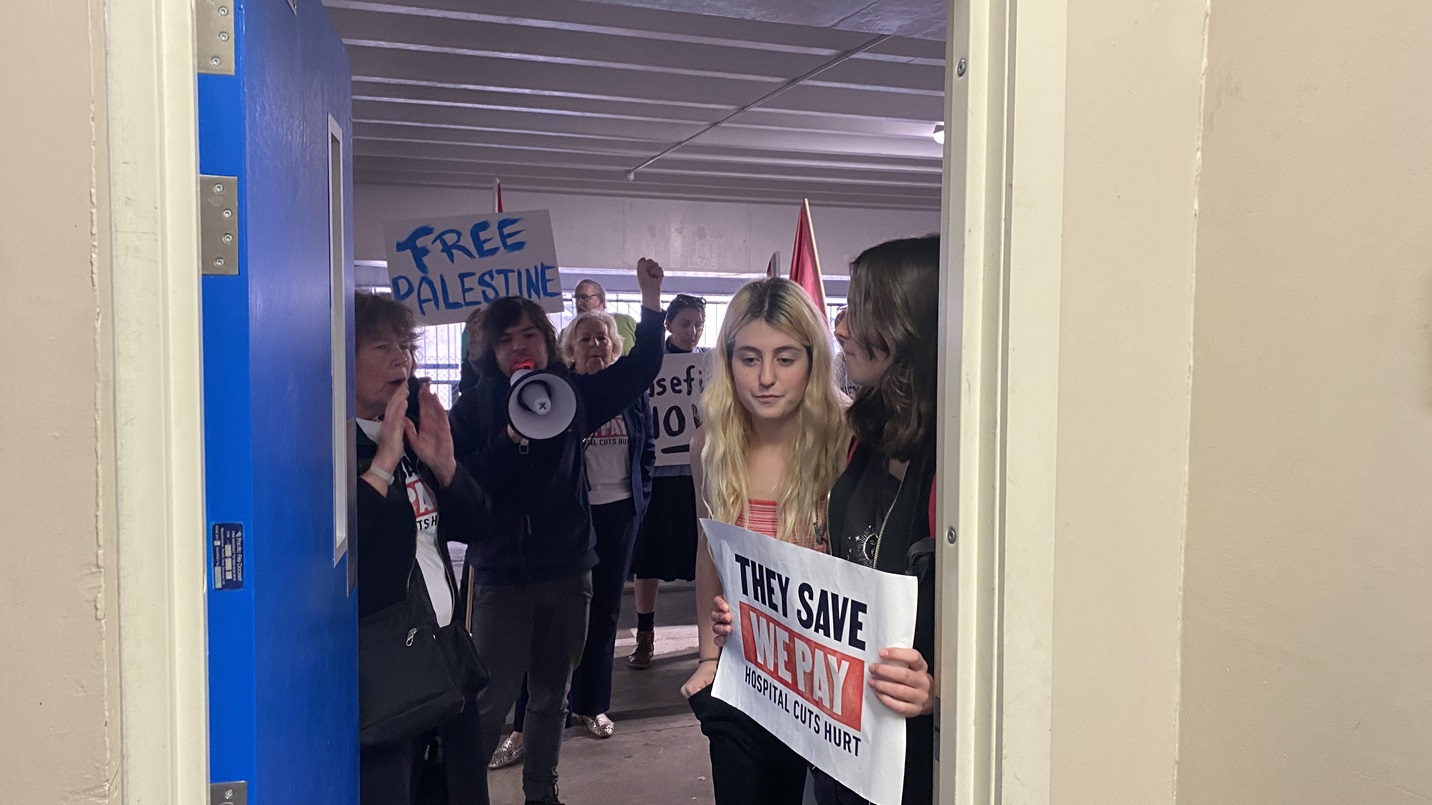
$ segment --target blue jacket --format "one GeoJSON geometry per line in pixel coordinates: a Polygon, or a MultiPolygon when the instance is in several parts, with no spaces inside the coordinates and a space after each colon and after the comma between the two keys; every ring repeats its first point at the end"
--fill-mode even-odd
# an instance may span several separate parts
{"type": "Polygon", "coordinates": [[[630,475],[635,516],[638,523],[643,519],[650,501],[655,452],[656,425],[648,391],[643,393],[634,404],[623,410],[622,415],[627,427],[629,453],[631,465],[630,475]]]}
{"type": "MultiPolygon", "coordinates": [[[[482,539],[471,541],[465,564],[478,584],[517,584],[566,578],[594,567],[597,559],[591,525],[582,442],[601,425],[634,406],[651,385],[661,368],[663,313],[643,308],[633,351],[597,374],[573,375],[557,362],[550,363],[547,370],[566,376],[576,391],[578,409],[572,427],[560,437],[519,446],[506,435],[506,404],[509,382],[489,355],[478,364],[478,382],[460,396],[450,414],[455,452],[459,461],[491,498],[491,510],[482,539]]],[[[642,510],[649,495],[649,482],[643,481],[642,510]]],[[[645,473],[633,472],[634,489],[645,473]]]]}

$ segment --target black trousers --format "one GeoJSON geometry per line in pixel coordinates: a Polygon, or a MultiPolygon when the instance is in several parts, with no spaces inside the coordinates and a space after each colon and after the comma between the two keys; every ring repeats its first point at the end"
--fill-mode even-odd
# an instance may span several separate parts
{"type": "MultiPolygon", "coordinates": [[[[410,740],[360,748],[360,805],[414,805],[418,791],[419,771],[433,733],[426,733],[410,740]]],[[[463,711],[435,730],[442,740],[449,805],[488,805],[487,762],[481,751],[479,710],[474,696],[468,700],[463,711]]]]}
{"type": "Polygon", "coordinates": [[[728,704],[712,697],[709,686],[695,694],[687,701],[701,724],[702,733],[708,738],[716,805],[801,805],[809,763],[745,714],[728,704]]]}
{"type": "Polygon", "coordinates": [[[812,773],[813,777],[813,791],[818,805],[869,805],[868,801],[818,769],[814,769],[812,773]]]}
{"type": "MultiPolygon", "coordinates": [[[[581,659],[572,676],[568,700],[569,712],[593,718],[610,710],[614,652],[625,582],[637,536],[637,521],[633,502],[629,499],[590,507],[599,563],[592,569],[592,597],[589,607],[588,628],[581,659]]],[[[523,732],[528,691],[525,679],[513,716],[514,731],[523,732]]]]}
{"type": "Polygon", "coordinates": [[[575,576],[551,581],[508,585],[476,585],[473,589],[472,633],[479,653],[491,673],[488,684],[478,695],[483,763],[490,759],[501,739],[502,728],[526,677],[532,696],[525,713],[523,790],[527,799],[540,800],[550,792],[557,781],[557,769],[571,673],[579,662],[586,630],[592,583],[589,570],[575,576]]]}
{"type": "MultiPolygon", "coordinates": [[[[933,752],[934,748],[933,715],[907,719],[907,748],[901,805],[930,805],[933,801],[933,752]]],[[[818,769],[813,769],[813,789],[817,805],[869,805],[868,801],[818,769]]]]}

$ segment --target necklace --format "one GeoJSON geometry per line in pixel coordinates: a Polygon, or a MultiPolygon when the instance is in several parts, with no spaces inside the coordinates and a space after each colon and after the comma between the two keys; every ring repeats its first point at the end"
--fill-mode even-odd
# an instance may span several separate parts
{"type": "Polygon", "coordinates": [[[885,528],[903,489],[904,484],[910,473],[908,469],[901,479],[894,498],[880,522],[878,529],[872,524],[867,526],[852,540],[852,544],[847,549],[847,559],[872,568],[878,564],[885,528]]]}

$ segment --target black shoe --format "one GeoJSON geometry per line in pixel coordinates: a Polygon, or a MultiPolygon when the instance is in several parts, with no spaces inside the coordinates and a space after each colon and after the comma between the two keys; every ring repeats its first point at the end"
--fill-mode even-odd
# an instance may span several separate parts
{"type": "Polygon", "coordinates": [[[537,800],[525,799],[525,805],[563,805],[558,796],[558,791],[555,783],[551,790],[542,798],[537,800]]]}

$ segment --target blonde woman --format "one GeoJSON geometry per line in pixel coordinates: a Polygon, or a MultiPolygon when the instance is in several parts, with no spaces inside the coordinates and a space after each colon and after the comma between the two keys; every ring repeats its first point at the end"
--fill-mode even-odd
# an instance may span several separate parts
{"type": "MultiPolygon", "coordinates": [[[[831,338],[825,321],[803,289],[788,280],[776,278],[747,284],[733,298],[719,334],[712,375],[703,397],[704,428],[693,440],[693,478],[699,515],[732,523],[805,548],[818,549],[815,524],[824,520],[827,494],[842,469],[850,436],[832,374],[831,338]]],[[[716,805],[785,805],[801,801],[808,765],[800,756],[743,713],[709,695],[719,656],[712,630],[702,628],[697,668],[682,688],[709,741],[716,805]]],[[[697,537],[697,602],[710,602],[723,591],[703,534],[697,537]]]]}
{"type": "MultiPolygon", "coordinates": [[[[916,576],[919,588],[914,627],[914,646],[882,648],[880,661],[869,666],[869,684],[882,704],[908,720],[902,805],[930,805],[933,796],[934,708],[934,512],[938,346],[927,336],[938,327],[938,299],[928,291],[939,281],[939,236],[892,240],[865,250],[851,265],[849,316],[837,320],[835,330],[856,396],[846,413],[855,437],[844,471],[830,492],[826,528],[832,555],[882,571],[916,576]]],[[[813,785],[817,805],[870,805],[867,801],[816,768],[813,785]]],[[[713,617],[714,643],[722,642],[732,631],[731,612],[724,599],[716,599],[713,617]]]]}

